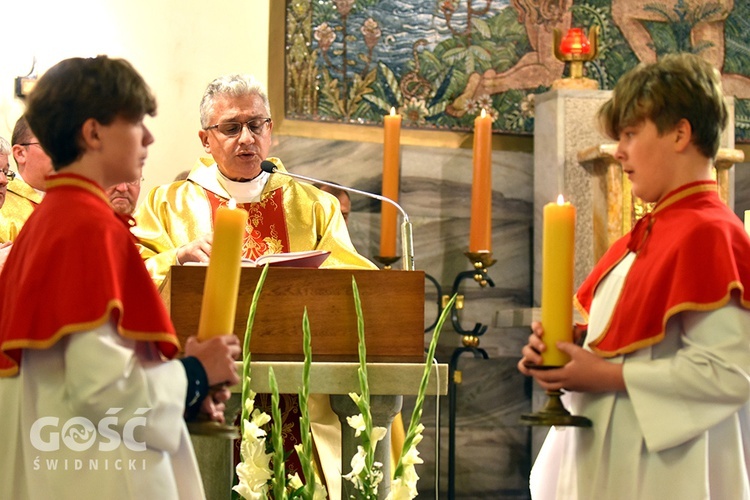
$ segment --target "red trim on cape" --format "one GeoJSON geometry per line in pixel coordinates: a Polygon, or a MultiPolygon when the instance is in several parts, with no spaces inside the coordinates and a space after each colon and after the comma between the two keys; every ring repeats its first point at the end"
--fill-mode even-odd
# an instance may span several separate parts
{"type": "Polygon", "coordinates": [[[618,263],[631,251],[637,254],[626,278],[609,322],[600,335],[588,344],[593,351],[604,357],[611,357],[632,352],[659,342],[664,338],[667,320],[683,311],[708,311],[717,309],[727,304],[733,291],[737,291],[743,307],[750,309],[750,241],[740,220],[719,198],[714,181],[701,181],[688,184],[670,193],[647,215],[638,222],[631,232],[614,243],[596,265],[575,296],[576,305],[587,320],[597,286],[618,263]]]}
{"type": "Polygon", "coordinates": [[[22,349],[47,349],[68,334],[91,330],[114,318],[120,335],[133,340],[154,342],[164,356],[171,358],[178,352],[179,344],[167,312],[134,244],[134,238],[129,230],[133,218],[118,216],[101,188],[89,179],[73,174],[59,174],[48,179],[45,199],[29,218],[14,244],[0,278],[0,376],[13,376],[19,371],[22,349]]]}

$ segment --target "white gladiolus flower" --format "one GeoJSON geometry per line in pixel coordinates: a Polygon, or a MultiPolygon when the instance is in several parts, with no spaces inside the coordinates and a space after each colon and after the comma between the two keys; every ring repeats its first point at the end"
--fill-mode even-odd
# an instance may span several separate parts
{"type": "Polygon", "coordinates": [[[393,480],[391,484],[391,488],[386,500],[410,500],[415,497],[411,496],[411,492],[408,484],[406,484],[403,478],[398,478],[393,480]]]}
{"type": "Polygon", "coordinates": [[[354,429],[355,429],[355,437],[359,437],[366,429],[364,419],[362,413],[350,417],[346,417],[348,425],[354,429]]]}
{"type": "MultiPolygon", "coordinates": [[[[250,500],[262,500],[268,497],[268,482],[272,476],[270,465],[271,454],[265,452],[265,440],[266,432],[260,427],[271,419],[268,415],[254,408],[250,421],[245,420],[243,437],[241,443],[241,452],[243,461],[238,464],[236,468],[239,484],[232,488],[244,498],[250,500]]],[[[252,403],[248,406],[252,407],[252,403]]]]}
{"type": "Polygon", "coordinates": [[[371,436],[371,440],[373,451],[375,448],[376,444],[380,441],[385,437],[387,433],[387,429],[384,427],[376,427],[378,426],[372,428],[371,436]]]}
{"type": "Polygon", "coordinates": [[[298,489],[304,486],[297,472],[292,475],[288,475],[288,485],[294,490],[298,489]]]}
{"type": "Polygon", "coordinates": [[[352,480],[351,476],[355,476],[361,473],[365,466],[366,453],[362,446],[357,447],[357,452],[352,458],[351,463],[352,471],[344,477],[347,479],[352,480]]]}

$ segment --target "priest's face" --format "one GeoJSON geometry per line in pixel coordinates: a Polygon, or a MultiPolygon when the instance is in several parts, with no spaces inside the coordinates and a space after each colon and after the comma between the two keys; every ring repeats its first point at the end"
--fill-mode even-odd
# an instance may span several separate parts
{"type": "Polygon", "coordinates": [[[238,181],[252,179],[261,172],[260,163],[268,157],[271,143],[272,122],[262,99],[256,93],[237,97],[226,95],[216,96],[212,108],[212,114],[207,129],[199,131],[199,136],[206,152],[210,153],[216,162],[220,171],[228,178],[238,181]],[[226,126],[231,123],[241,124],[238,132],[236,126],[226,126]]]}

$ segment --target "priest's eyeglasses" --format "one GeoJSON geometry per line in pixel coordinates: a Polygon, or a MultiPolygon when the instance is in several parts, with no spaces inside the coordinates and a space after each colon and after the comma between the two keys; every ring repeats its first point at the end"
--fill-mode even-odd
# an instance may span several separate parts
{"type": "Polygon", "coordinates": [[[4,169],[6,170],[0,170],[4,175],[7,179],[9,181],[13,181],[16,176],[16,172],[13,171],[8,169],[4,169]]]}
{"type": "Polygon", "coordinates": [[[241,134],[244,126],[246,126],[250,132],[256,136],[260,136],[267,130],[268,126],[271,122],[271,118],[255,118],[245,122],[225,122],[209,126],[204,130],[216,129],[224,135],[228,137],[235,137],[241,134]]]}

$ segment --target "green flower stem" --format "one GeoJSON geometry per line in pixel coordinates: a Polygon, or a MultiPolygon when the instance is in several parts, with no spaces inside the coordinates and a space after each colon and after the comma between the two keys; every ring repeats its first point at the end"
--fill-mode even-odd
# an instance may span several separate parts
{"type": "Polygon", "coordinates": [[[372,420],[370,408],[370,397],[368,377],[366,361],[366,349],[364,325],[364,321],[361,300],[355,277],[352,277],[352,284],[355,307],[357,315],[358,345],[358,353],[359,359],[358,376],[361,394],[357,405],[362,415],[365,426],[365,431],[361,434],[362,440],[362,444],[366,454],[365,459],[365,466],[361,474],[365,491],[362,492],[366,498],[376,498],[375,490],[368,479],[371,475],[374,465],[375,445],[372,441],[372,420]]]}
{"type": "Polygon", "coordinates": [[[432,362],[443,325],[449,314],[457,297],[455,293],[442,311],[433,334],[428,350],[425,365],[416,400],[403,446],[394,474],[394,479],[401,477],[404,471],[404,467],[402,462],[403,458],[410,449],[417,433],[417,429],[422,417],[422,410],[426,391],[432,367],[432,362]]]}
{"type": "Polygon", "coordinates": [[[286,498],[286,480],[283,443],[282,430],[282,421],[280,409],[280,398],[278,386],[274,372],[273,367],[269,365],[269,382],[272,393],[272,433],[274,477],[272,478],[273,486],[274,500],[281,500],[286,498]]]}
{"type": "Polygon", "coordinates": [[[310,376],[312,356],[311,341],[311,333],[307,308],[305,307],[303,315],[303,346],[304,358],[302,388],[299,394],[300,417],[302,452],[298,453],[302,467],[302,471],[305,477],[305,485],[301,494],[304,499],[313,499],[315,490],[315,483],[314,468],[312,462],[313,458],[312,443],[310,435],[310,423],[308,405],[309,398],[310,376]]]}
{"type": "Polygon", "coordinates": [[[259,299],[268,270],[268,264],[266,264],[262,271],[255,289],[249,310],[243,344],[243,365],[242,390],[241,435],[244,435],[244,423],[249,417],[245,403],[250,395],[251,354],[250,347],[250,340],[256,311],[259,299]]]}

